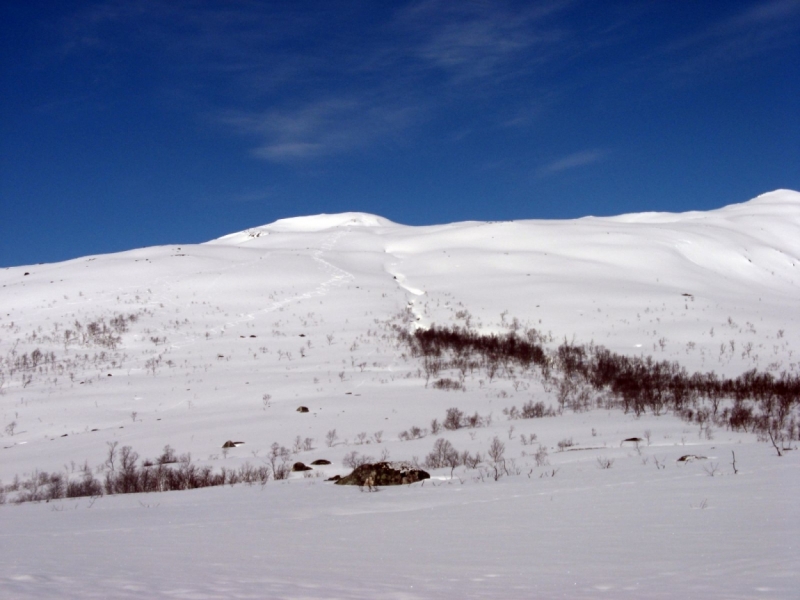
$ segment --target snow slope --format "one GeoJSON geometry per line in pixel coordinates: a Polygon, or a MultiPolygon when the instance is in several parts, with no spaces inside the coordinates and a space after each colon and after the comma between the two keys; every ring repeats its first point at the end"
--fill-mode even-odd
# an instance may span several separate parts
{"type": "Polygon", "coordinates": [[[798,588],[798,457],[793,451],[780,458],[753,434],[699,428],[670,415],[640,417],[601,409],[544,419],[508,421],[502,409],[534,400],[555,403],[539,380],[467,377],[465,391],[446,392],[427,386],[419,365],[397,341],[394,329],[459,324],[489,333],[532,327],[547,335],[553,347],[565,339],[601,344],[617,352],[678,361],[689,369],[735,375],[750,369],[797,374],[800,336],[800,193],[782,190],[715,211],[555,221],[472,222],[413,228],[360,212],[286,219],[198,245],[156,247],[53,264],[0,270],[0,411],[2,418],[0,477],[5,484],[38,470],[78,473],[82,464],[101,469],[111,442],[132,446],[143,458],[158,456],[166,444],[213,468],[263,463],[274,441],[289,448],[310,437],[313,450],[297,449],[292,460],[329,459],[332,465],[265,485],[0,506],[0,596],[9,598],[78,597],[450,598],[615,597],[790,598],[798,588]],[[520,472],[495,481],[474,469],[436,470],[432,482],[369,494],[323,482],[330,475],[350,472],[341,462],[348,453],[421,461],[442,435],[458,449],[484,453],[497,435],[520,472]],[[402,441],[400,432],[441,419],[450,406],[492,417],[492,425],[402,441]],[[546,465],[537,465],[520,437],[534,434],[550,455],[546,465]],[[651,439],[637,449],[620,441],[647,431],[651,439]],[[13,368],[37,350],[43,355],[34,368],[13,368]],[[683,465],[675,460],[691,452],[707,459],[683,465]],[[570,437],[578,450],[559,452],[557,443],[570,437]],[[224,453],[220,446],[229,438],[245,444],[224,453]],[[598,459],[612,459],[613,467],[601,470],[598,459]],[[93,335],[91,322],[111,333],[93,335]],[[337,438],[331,447],[324,440],[333,429],[337,438]]]}

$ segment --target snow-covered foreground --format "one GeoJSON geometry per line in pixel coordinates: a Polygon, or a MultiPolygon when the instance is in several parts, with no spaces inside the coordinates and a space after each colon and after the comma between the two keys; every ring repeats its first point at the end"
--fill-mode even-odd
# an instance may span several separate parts
{"type": "Polygon", "coordinates": [[[109,450],[131,446],[141,459],[157,459],[167,444],[195,465],[215,470],[268,465],[273,443],[290,451],[289,462],[328,459],[332,464],[261,485],[58,500],[0,507],[0,597],[347,598],[577,598],[595,596],[634,598],[792,598],[800,587],[798,537],[799,454],[791,449],[779,457],[771,442],[709,422],[689,423],[672,414],[624,414],[600,391],[586,399],[591,410],[535,419],[508,419],[508,409],[533,401],[557,408],[557,380],[545,381],[540,372],[513,367],[491,376],[484,369],[429,375],[396,334],[417,327],[459,325],[484,333],[537,330],[550,349],[567,340],[603,345],[620,354],[681,362],[688,370],[735,376],[751,368],[775,375],[800,373],[800,193],[781,191],[710,213],[637,215],[558,222],[463,223],[413,229],[360,213],[289,219],[199,245],[150,248],[53,264],[0,270],[0,478],[10,501],[25,490],[12,484],[44,471],[80,481],[85,471],[101,479],[110,472],[109,450]],[[326,477],[349,472],[353,455],[423,462],[439,437],[484,460],[475,467],[430,469],[433,480],[371,493],[325,482],[326,477]],[[431,432],[451,408],[479,415],[480,427],[431,432]],[[494,438],[505,443],[503,475],[496,480],[487,453],[494,438]],[[446,392],[431,385],[436,378],[451,378],[464,388],[446,392]],[[223,450],[226,439],[245,443],[223,450]],[[684,454],[703,458],[679,463],[684,454]]]}
{"type": "Polygon", "coordinates": [[[0,587],[5,598],[548,598],[793,598],[798,590],[797,498],[800,490],[796,452],[777,460],[764,445],[723,443],[690,448],[716,458],[721,472],[712,477],[704,470],[709,460],[676,466],[675,456],[688,447],[668,445],[641,449],[648,464],[633,450],[603,452],[617,458],[611,469],[599,469],[593,458],[567,452],[553,457],[551,468],[486,483],[443,479],[368,493],[311,480],[144,495],[120,495],[4,508],[0,560],[0,587]],[[735,449],[739,474],[732,474],[730,450],[735,449]],[[665,469],[655,467],[653,456],[665,459],[665,469]],[[556,468],[556,476],[539,478],[556,468]]]}

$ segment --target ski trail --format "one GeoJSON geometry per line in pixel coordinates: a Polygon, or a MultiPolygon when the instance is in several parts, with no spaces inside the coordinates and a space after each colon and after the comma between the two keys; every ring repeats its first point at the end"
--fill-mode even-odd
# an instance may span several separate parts
{"type": "Polygon", "coordinates": [[[407,293],[408,302],[408,306],[415,318],[415,328],[424,320],[425,316],[416,305],[417,298],[425,295],[425,291],[419,289],[412,286],[407,283],[407,277],[396,269],[401,259],[394,254],[388,253],[396,260],[386,266],[386,270],[393,278],[398,286],[407,293]]]}
{"type": "MultiPolygon", "coordinates": [[[[355,279],[353,274],[327,261],[323,256],[335,248],[341,239],[350,233],[349,229],[339,230],[330,234],[323,239],[318,249],[314,251],[311,257],[329,277],[314,288],[283,299],[273,301],[266,306],[250,313],[240,313],[237,318],[226,321],[219,326],[208,330],[208,334],[220,334],[229,328],[237,326],[245,322],[253,321],[258,317],[277,311],[286,306],[316,297],[322,297],[328,294],[332,288],[340,286],[355,279]]],[[[193,335],[180,342],[170,344],[171,348],[179,348],[196,342],[199,337],[193,335]]]]}

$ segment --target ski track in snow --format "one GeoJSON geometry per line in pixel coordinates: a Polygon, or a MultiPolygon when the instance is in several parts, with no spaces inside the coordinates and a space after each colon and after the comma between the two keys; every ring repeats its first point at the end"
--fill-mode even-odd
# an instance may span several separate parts
{"type": "MultiPolygon", "coordinates": [[[[354,275],[347,271],[330,263],[323,256],[334,249],[341,239],[350,233],[349,228],[333,232],[324,238],[318,249],[314,251],[311,257],[330,277],[313,288],[287,298],[272,301],[261,309],[248,313],[241,313],[236,319],[228,320],[221,325],[208,330],[210,334],[220,334],[231,328],[238,326],[246,322],[254,321],[257,317],[269,314],[291,305],[316,297],[325,297],[333,287],[341,286],[354,279],[354,275]]],[[[171,343],[169,347],[177,349],[194,344],[202,338],[194,335],[185,335],[181,341],[171,343]]],[[[220,279],[228,273],[220,273],[205,290],[207,292],[220,285],[220,279]]],[[[257,259],[241,265],[234,265],[230,270],[243,268],[259,263],[257,259]]],[[[156,301],[178,305],[164,298],[156,301]]]]}
{"type": "Polygon", "coordinates": [[[389,264],[386,270],[394,279],[398,287],[406,292],[408,301],[408,307],[414,315],[417,323],[423,322],[424,314],[418,308],[416,304],[417,298],[425,295],[424,291],[407,284],[407,277],[394,268],[400,264],[401,260],[397,255],[389,253],[396,261],[389,264]]]}

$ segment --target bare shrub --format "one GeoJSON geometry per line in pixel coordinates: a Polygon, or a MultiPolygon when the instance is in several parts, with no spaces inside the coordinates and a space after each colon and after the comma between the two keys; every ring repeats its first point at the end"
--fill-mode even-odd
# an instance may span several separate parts
{"type": "Polygon", "coordinates": [[[559,448],[559,451],[563,451],[568,448],[573,447],[575,444],[572,438],[564,438],[557,443],[557,447],[559,448]]]}
{"type": "Polygon", "coordinates": [[[427,468],[435,469],[449,466],[453,468],[460,464],[460,455],[455,449],[450,441],[442,438],[440,438],[435,441],[433,449],[426,457],[424,464],[427,468]]]}
{"type": "Polygon", "coordinates": [[[481,417],[477,412],[472,415],[466,416],[463,419],[462,423],[464,427],[471,428],[476,428],[481,427],[490,423],[490,417],[481,417]]]}
{"type": "Polygon", "coordinates": [[[64,498],[66,491],[66,483],[64,475],[58,473],[54,473],[49,476],[47,481],[44,495],[46,500],[54,500],[64,498]]]}
{"type": "Polygon", "coordinates": [[[463,412],[456,408],[451,408],[446,410],[446,416],[443,425],[445,429],[452,430],[460,429],[463,425],[465,416],[463,412]]]}
{"type": "Polygon", "coordinates": [[[614,462],[614,459],[609,458],[605,457],[597,457],[597,461],[599,468],[604,469],[610,469],[614,462]]]}
{"type": "Polygon", "coordinates": [[[98,496],[102,495],[102,484],[95,478],[94,478],[91,471],[88,467],[83,470],[83,478],[79,481],[69,481],[66,488],[65,497],[69,498],[91,496],[98,496]]]}
{"type": "Polygon", "coordinates": [[[105,465],[112,473],[115,469],[115,465],[117,454],[117,447],[119,442],[116,441],[112,442],[107,442],[108,452],[107,458],[105,462],[105,465]]]}
{"type": "Polygon", "coordinates": [[[460,456],[460,462],[466,467],[471,469],[475,469],[483,460],[482,456],[476,452],[473,456],[467,451],[463,451],[460,456]]]}
{"type": "Polygon", "coordinates": [[[272,471],[273,479],[278,480],[287,479],[291,471],[291,452],[286,447],[282,446],[277,443],[273,443],[270,448],[268,459],[272,471]]]}
{"type": "Polygon", "coordinates": [[[369,464],[374,463],[374,458],[370,456],[360,455],[357,451],[353,451],[345,455],[343,462],[344,466],[354,469],[365,464],[369,464]]]}
{"type": "Polygon", "coordinates": [[[329,447],[333,447],[338,439],[336,429],[332,429],[327,432],[326,437],[326,445],[329,447]]]}
{"type": "Polygon", "coordinates": [[[427,429],[423,429],[417,426],[413,426],[408,430],[404,431],[399,434],[398,438],[404,441],[408,441],[416,439],[421,439],[427,435],[427,429]]]}
{"type": "Polygon", "coordinates": [[[158,459],[158,464],[164,465],[178,462],[178,459],[173,448],[169,445],[165,445],[161,455],[158,459]]]}
{"type": "Polygon", "coordinates": [[[547,448],[543,445],[539,445],[538,450],[533,454],[534,458],[537,467],[547,466],[549,465],[548,452],[547,448]]]}
{"type": "Polygon", "coordinates": [[[489,447],[488,455],[492,462],[499,462],[503,460],[503,456],[506,450],[506,446],[496,435],[489,447]]]}
{"type": "Polygon", "coordinates": [[[521,410],[514,406],[504,409],[503,412],[510,419],[527,419],[548,417],[556,415],[556,411],[551,407],[546,407],[543,401],[535,402],[531,400],[523,405],[521,410]]]}
{"type": "Polygon", "coordinates": [[[504,457],[505,445],[496,435],[493,439],[488,451],[488,456],[492,463],[492,467],[494,472],[493,476],[496,482],[504,473],[507,474],[504,457]]]}
{"type": "Polygon", "coordinates": [[[432,385],[433,388],[443,390],[449,391],[458,390],[464,390],[464,386],[462,382],[453,380],[448,378],[442,378],[435,381],[432,385]]]}

